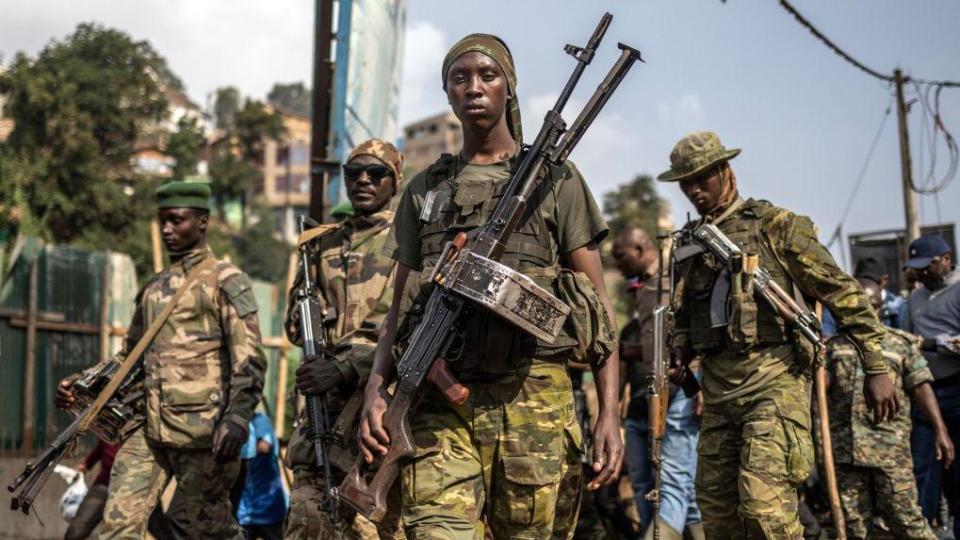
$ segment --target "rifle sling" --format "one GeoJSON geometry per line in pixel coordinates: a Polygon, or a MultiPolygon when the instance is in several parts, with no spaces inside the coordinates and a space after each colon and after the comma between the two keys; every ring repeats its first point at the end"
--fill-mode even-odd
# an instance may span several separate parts
{"type": "Polygon", "coordinates": [[[127,356],[107,385],[85,412],[84,417],[78,428],[78,433],[86,432],[100,411],[122,383],[137,361],[151,343],[182,297],[202,273],[212,268],[217,262],[215,258],[211,257],[204,260],[188,273],[184,282],[127,356]]]}

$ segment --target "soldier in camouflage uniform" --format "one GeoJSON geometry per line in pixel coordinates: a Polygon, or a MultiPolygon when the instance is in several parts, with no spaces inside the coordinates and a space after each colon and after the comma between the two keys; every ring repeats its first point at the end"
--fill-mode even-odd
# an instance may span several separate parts
{"type": "MultiPolygon", "coordinates": [[[[416,449],[414,458],[402,465],[403,522],[410,539],[482,539],[487,531],[495,538],[570,538],[574,531],[582,486],[581,439],[566,363],[575,341],[563,333],[552,346],[541,343],[493,314],[477,311],[464,320],[463,353],[451,360],[451,370],[472,392],[463,406],[450,405],[436,389],[428,389],[416,413],[409,417],[416,449]]],[[[460,231],[469,231],[485,222],[502,194],[521,149],[522,137],[513,60],[505,44],[493,35],[473,34],[455,44],[445,59],[441,76],[451,108],[463,125],[464,145],[457,156],[446,155],[413,179],[403,195],[384,252],[399,262],[394,288],[397,292],[383,328],[366,394],[360,430],[361,448],[367,461],[386,452],[389,438],[381,423],[386,406],[386,388],[394,371],[393,344],[403,343],[411,326],[409,319],[397,330],[400,313],[417,314],[409,308],[447,241],[460,231]]],[[[551,170],[529,201],[528,212],[507,243],[502,261],[550,290],[561,265],[585,273],[596,288],[610,320],[613,312],[605,295],[597,244],[608,230],[584,180],[571,162],[551,170]]],[[[594,429],[593,478],[587,487],[595,489],[618,478],[623,446],[619,431],[617,384],[618,363],[616,352],[593,365],[601,410],[594,429]]],[[[608,345],[616,350],[611,327],[608,345]]]]}
{"type": "MultiPolygon", "coordinates": [[[[910,401],[904,392],[909,391],[936,431],[938,459],[945,459],[944,466],[949,467],[953,459],[954,449],[938,407],[931,385],[933,377],[919,348],[920,337],[889,327],[882,344],[884,358],[889,365],[903,407],[891,422],[876,425],[867,410],[861,390],[864,374],[857,361],[857,350],[848,337],[839,336],[829,341],[827,349],[827,364],[831,377],[829,395],[831,430],[841,498],[846,521],[848,539],[864,539],[872,532],[873,519],[881,516],[895,538],[933,540],[937,538],[924,518],[919,506],[910,450],[910,434],[911,428],[910,401]]],[[[879,284],[868,279],[859,280],[870,297],[875,309],[880,310],[884,303],[879,284]]]]}
{"type": "MultiPolygon", "coordinates": [[[[246,441],[249,420],[261,398],[266,361],[261,342],[256,303],[248,276],[226,261],[217,261],[191,285],[143,355],[146,422],[120,448],[113,467],[101,531],[101,539],[145,538],[148,519],[172,475],[176,477],[189,528],[201,539],[244,538],[229,503],[229,493],[240,468],[239,450],[246,441]]],[[[211,189],[205,184],[171,182],[157,189],[158,215],[162,237],[172,264],[147,282],[137,296],[135,312],[121,356],[130,351],[185,280],[191,270],[214,256],[205,241],[211,189]]],[[[69,387],[75,375],[62,381],[58,390],[58,405],[66,406],[74,399],[69,387]]]]}
{"type": "MultiPolygon", "coordinates": [[[[309,231],[314,277],[323,302],[337,319],[328,325],[329,351],[320,358],[302,362],[296,373],[298,390],[304,394],[327,394],[330,416],[341,436],[329,449],[334,478],[325,480],[332,486],[338,485],[357,456],[356,424],[362,392],[357,392],[369,375],[378,333],[392,296],[388,282],[396,263],[380,253],[395,215],[388,205],[402,185],[403,157],[393,144],[372,138],[353,150],[343,168],[346,188],[353,212],[341,222],[309,231]]],[[[286,521],[284,535],[286,539],[310,540],[318,538],[377,539],[377,526],[343,507],[335,520],[320,510],[326,497],[322,472],[315,467],[314,448],[309,439],[307,422],[302,414],[289,443],[285,462],[294,472],[290,509],[286,521]]],[[[286,331],[292,342],[300,343],[295,294],[303,280],[299,273],[288,298],[286,331]]],[[[380,524],[379,538],[403,537],[399,527],[399,491],[395,489],[396,507],[380,524]]]]}
{"type": "MultiPolygon", "coordinates": [[[[697,496],[707,538],[801,538],[802,530],[797,513],[797,487],[812,471],[814,454],[810,431],[810,354],[788,323],[754,294],[728,295],[724,308],[711,310],[711,296],[718,277],[724,270],[710,253],[700,253],[677,261],[673,303],[676,324],[671,339],[672,353],[683,361],[702,356],[704,410],[698,447],[697,496]],[[714,321],[717,312],[727,316],[727,321],[714,321]]],[[[857,345],[865,375],[867,403],[882,421],[893,416],[899,405],[881,348],[883,329],[857,282],[841,271],[818,240],[812,221],[764,201],[740,198],[730,161],[740,150],[726,150],[713,132],[695,132],[681,139],[670,154],[671,168],[657,179],[677,183],[702,217],[687,229],[706,223],[714,224],[746,253],[759,255],[759,265],[770,272],[774,281],[798,298],[822,302],[835,315],[840,331],[857,345]]]]}

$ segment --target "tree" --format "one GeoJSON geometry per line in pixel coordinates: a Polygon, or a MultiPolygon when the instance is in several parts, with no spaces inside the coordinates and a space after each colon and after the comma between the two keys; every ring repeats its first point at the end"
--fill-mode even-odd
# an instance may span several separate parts
{"type": "Polygon", "coordinates": [[[275,220],[269,209],[265,207],[255,209],[256,222],[242,230],[242,234],[234,236],[233,245],[238,257],[237,262],[241,268],[252,277],[264,280],[273,283],[283,283],[288,272],[287,264],[290,248],[287,243],[275,237],[275,220]]]}
{"type": "Polygon", "coordinates": [[[615,238],[620,231],[626,227],[634,225],[642,228],[654,239],[659,232],[659,219],[665,207],[665,201],[657,194],[653,177],[646,174],[636,175],[632,181],[618,186],[615,190],[605,193],[603,197],[603,210],[608,219],[608,223],[610,227],[610,237],[615,238]]]}
{"type": "Polygon", "coordinates": [[[196,173],[199,160],[199,150],[204,141],[203,131],[195,118],[183,116],[178,122],[178,131],[171,135],[167,144],[166,153],[174,159],[173,178],[177,180],[182,180],[186,177],[196,173]]]}
{"type": "Polygon", "coordinates": [[[210,164],[209,171],[211,182],[211,188],[214,194],[219,217],[222,221],[226,219],[224,205],[226,201],[238,199],[245,203],[246,195],[260,175],[259,171],[250,163],[237,156],[233,148],[232,140],[228,138],[215,151],[215,156],[210,164]]]}
{"type": "Polygon", "coordinates": [[[311,117],[311,108],[312,94],[310,89],[305,86],[301,81],[294,83],[275,83],[267,96],[268,102],[281,107],[299,115],[307,117],[311,117]]]}
{"type": "Polygon", "coordinates": [[[239,90],[235,87],[231,86],[217,88],[214,106],[214,113],[216,125],[219,129],[229,130],[233,128],[233,124],[234,116],[240,108],[241,100],[241,96],[239,90]]]}
{"type": "Polygon", "coordinates": [[[276,112],[268,111],[262,102],[248,99],[234,117],[234,127],[242,155],[248,161],[259,163],[262,159],[263,150],[266,139],[281,140],[286,133],[282,117],[276,112]]]}
{"type": "Polygon", "coordinates": [[[51,41],[33,60],[22,52],[17,54],[8,71],[0,77],[0,90],[8,99],[4,114],[15,121],[15,126],[8,139],[0,148],[0,158],[14,173],[3,178],[7,189],[19,193],[42,236],[48,240],[68,242],[84,234],[87,238],[100,232],[122,230],[134,217],[122,184],[133,180],[131,160],[137,135],[143,125],[158,121],[168,108],[154,74],[170,71],[162,59],[146,41],[135,41],[123,32],[84,22],[63,41],[51,41]]]}

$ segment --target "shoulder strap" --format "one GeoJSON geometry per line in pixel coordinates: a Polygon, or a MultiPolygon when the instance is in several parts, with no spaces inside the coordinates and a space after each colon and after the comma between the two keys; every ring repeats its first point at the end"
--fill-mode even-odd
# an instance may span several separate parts
{"type": "Polygon", "coordinates": [[[336,222],[338,223],[323,224],[305,231],[298,236],[297,243],[298,247],[315,239],[326,235],[340,229],[342,226],[342,222],[336,222]]]}
{"type": "Polygon", "coordinates": [[[217,262],[215,258],[211,257],[203,261],[190,271],[184,282],[158,316],[152,323],[125,359],[104,389],[100,393],[94,402],[85,412],[78,429],[79,433],[85,433],[99,412],[116,391],[145,350],[151,343],[184,294],[198,278],[202,273],[212,268],[217,262]]]}

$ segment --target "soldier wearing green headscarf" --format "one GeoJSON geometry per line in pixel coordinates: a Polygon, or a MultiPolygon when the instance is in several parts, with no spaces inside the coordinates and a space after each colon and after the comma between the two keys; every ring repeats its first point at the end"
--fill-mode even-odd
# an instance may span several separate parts
{"type": "MultiPolygon", "coordinates": [[[[576,419],[571,384],[565,364],[573,353],[574,340],[564,334],[550,347],[492,314],[476,311],[462,321],[465,336],[462,354],[450,360],[451,370],[471,391],[471,398],[461,406],[450,404],[436,390],[429,390],[410,419],[416,455],[401,467],[402,519],[409,538],[482,539],[488,529],[494,538],[571,538],[575,528],[584,473],[580,463],[582,436],[576,419]]],[[[456,156],[446,155],[412,180],[402,197],[384,252],[398,262],[393,303],[383,326],[367,388],[360,430],[361,449],[368,463],[386,451],[390,436],[383,428],[382,418],[387,406],[386,389],[394,369],[393,344],[403,344],[412,325],[408,318],[398,327],[402,315],[417,316],[408,310],[447,241],[459,232],[472,230],[486,221],[503,192],[522,147],[516,73],[509,49],[498,37],[473,33],[455,44],[444,59],[441,78],[450,106],[463,125],[463,147],[456,156]]],[[[578,169],[569,162],[550,170],[529,201],[529,211],[507,243],[501,262],[527,275],[549,290],[561,266],[587,274],[612,321],[612,309],[605,295],[598,246],[608,229],[578,169]]],[[[617,478],[623,452],[618,413],[618,361],[615,353],[593,365],[601,409],[594,430],[593,473],[588,487],[593,490],[617,478]]]]}
{"type": "MultiPolygon", "coordinates": [[[[208,184],[173,182],[162,185],[156,192],[160,231],[171,265],[148,280],[137,295],[134,316],[118,359],[122,362],[196,267],[199,273],[143,353],[144,391],[142,406],[146,422],[123,443],[115,458],[100,533],[103,539],[145,539],[148,520],[172,476],[177,478],[179,503],[192,530],[183,532],[201,538],[244,538],[229,502],[230,490],[240,470],[240,450],[248,438],[248,423],[261,399],[267,360],[261,345],[257,305],[248,276],[231,263],[215,259],[205,240],[211,192],[208,184]]],[[[57,405],[67,407],[76,399],[69,387],[77,375],[62,380],[58,389],[57,405]]]]}
{"type": "MultiPolygon", "coordinates": [[[[753,294],[731,288],[725,303],[726,321],[718,323],[710,302],[719,277],[726,272],[708,252],[677,261],[672,302],[676,320],[670,344],[675,358],[685,361],[701,357],[704,408],[698,450],[697,495],[707,539],[801,539],[797,487],[811,473],[814,461],[810,405],[811,357],[789,322],[753,294]]],[[[840,331],[855,346],[865,377],[865,398],[877,421],[892,418],[899,406],[881,347],[884,331],[859,283],[838,268],[828,251],[819,243],[812,220],[760,200],[741,198],[730,162],[741,150],[725,148],[713,132],[695,132],[678,141],[670,156],[671,168],[657,179],[677,183],[702,217],[687,228],[711,222],[747,253],[759,256],[759,266],[769,271],[774,281],[805,303],[821,302],[835,316],[840,331]]]]}

